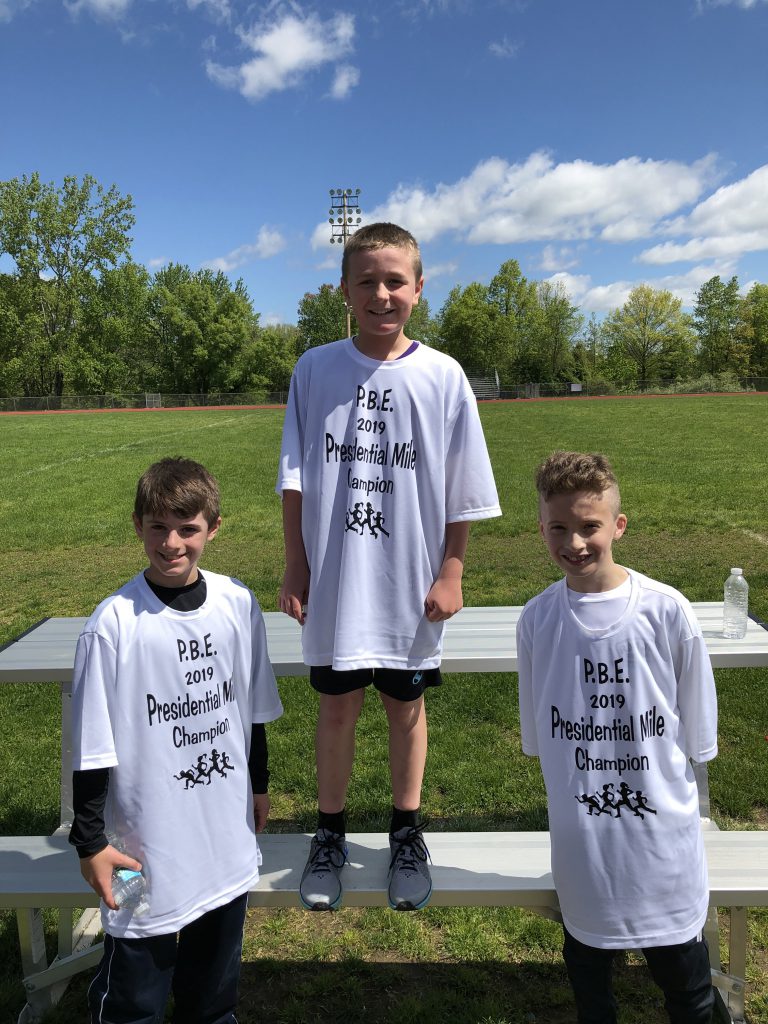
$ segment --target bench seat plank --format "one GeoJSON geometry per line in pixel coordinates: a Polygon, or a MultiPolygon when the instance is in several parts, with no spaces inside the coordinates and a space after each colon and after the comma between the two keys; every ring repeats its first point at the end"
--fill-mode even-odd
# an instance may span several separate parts
{"type": "MultiPolygon", "coordinates": [[[[515,627],[522,610],[521,606],[467,607],[447,622],[441,667],[444,672],[512,672],[517,670],[515,627]]],[[[82,617],[56,617],[45,620],[0,651],[0,682],[36,682],[40,681],[71,682],[76,640],[86,620],[82,617]]],[[[755,620],[749,619],[746,637],[738,641],[722,638],[723,602],[701,602],[693,604],[714,667],[755,667],[768,665],[768,630],[755,620]]],[[[300,626],[291,618],[279,612],[266,612],[265,617],[270,658],[277,676],[306,675],[307,669],[302,660],[300,626]]]]}
{"type": "MultiPolygon", "coordinates": [[[[426,835],[432,858],[433,906],[558,906],[550,870],[549,834],[545,832],[517,832],[445,833],[433,832],[426,835]]],[[[76,854],[62,834],[49,837],[0,837],[0,906],[9,908],[96,906],[98,901],[80,874],[76,854]]],[[[712,906],[768,906],[768,831],[721,832],[712,830],[703,832],[709,867],[712,906]]],[[[261,879],[248,900],[253,907],[297,907],[297,890],[309,847],[309,836],[298,834],[264,834],[259,838],[264,860],[261,879]]],[[[386,906],[386,881],[389,855],[388,838],[385,833],[360,833],[348,835],[349,861],[344,873],[345,906],[386,906]]]]}

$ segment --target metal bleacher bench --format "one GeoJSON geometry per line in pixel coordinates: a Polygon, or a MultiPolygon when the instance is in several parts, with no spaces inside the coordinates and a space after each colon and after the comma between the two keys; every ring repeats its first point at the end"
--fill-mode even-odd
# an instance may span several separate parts
{"type": "MultiPolygon", "coordinates": [[[[37,1020],[57,1000],[72,975],[95,965],[99,959],[97,898],[80,874],[76,856],[67,841],[71,811],[71,686],[75,643],[85,618],[48,618],[0,650],[0,682],[59,682],[62,695],[61,827],[52,836],[0,837],[0,907],[16,910],[27,1003],[20,1014],[19,1024],[37,1020]],[[49,964],[45,948],[42,908],[59,908],[58,954],[49,964]],[[73,928],[71,908],[85,908],[73,928]]],[[[551,875],[548,832],[493,832],[471,833],[429,832],[434,906],[519,906],[559,921],[558,903],[551,875]]],[[[706,765],[696,766],[710,883],[710,913],[706,929],[720,1012],[731,1022],[744,1021],[748,907],[768,906],[768,831],[720,831],[710,817],[706,765]],[[730,922],[727,972],[721,965],[717,907],[728,909],[730,922]]],[[[442,666],[444,672],[516,672],[515,627],[520,607],[466,608],[447,623],[442,666]]],[[[264,834],[259,838],[264,860],[261,879],[248,900],[254,907],[297,907],[299,882],[308,849],[308,836],[298,834],[264,834]]],[[[387,834],[349,834],[349,865],[345,872],[345,907],[386,907],[386,882],[389,851],[387,834]]],[[[727,640],[722,637],[722,602],[694,604],[714,667],[768,667],[768,629],[751,619],[744,640],[727,640]]],[[[279,613],[265,614],[270,657],[277,676],[306,675],[300,652],[300,632],[296,622],[279,613]]]]}

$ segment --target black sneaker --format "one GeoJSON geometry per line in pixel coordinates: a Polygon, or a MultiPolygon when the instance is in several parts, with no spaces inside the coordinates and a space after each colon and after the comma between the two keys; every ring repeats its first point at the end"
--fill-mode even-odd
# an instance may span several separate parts
{"type": "Polygon", "coordinates": [[[432,892],[432,881],[427,861],[430,855],[422,836],[424,824],[416,826],[406,826],[389,835],[391,856],[389,874],[388,901],[393,910],[410,911],[421,909],[428,903],[432,892]]]}
{"type": "Polygon", "coordinates": [[[301,880],[299,890],[301,902],[305,908],[316,911],[333,910],[338,908],[342,898],[341,871],[347,860],[347,848],[342,835],[320,827],[311,842],[310,853],[301,880]]]}

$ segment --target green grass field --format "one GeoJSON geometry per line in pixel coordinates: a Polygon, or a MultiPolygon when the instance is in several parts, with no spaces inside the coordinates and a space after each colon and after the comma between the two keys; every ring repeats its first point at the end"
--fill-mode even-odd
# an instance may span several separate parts
{"type": "MultiPolygon", "coordinates": [[[[751,611],[768,621],[768,519],[766,507],[768,397],[741,396],[492,404],[480,409],[505,516],[473,526],[464,587],[466,604],[520,604],[558,577],[537,534],[533,469],[555,447],[605,451],[619,475],[629,527],[617,550],[617,559],[679,588],[692,600],[718,600],[730,565],[742,565],[751,586],[751,611]]],[[[129,521],[136,479],[149,463],[165,455],[183,454],[206,463],[222,485],[224,526],[204,557],[208,568],[237,575],[253,588],[266,610],[274,610],[283,566],[279,500],[273,491],[283,413],[272,409],[0,417],[3,492],[0,496],[0,644],[48,615],[83,615],[142,566],[142,552],[129,521]]],[[[480,1024],[561,1024],[574,1018],[556,925],[519,910],[428,910],[415,915],[346,910],[330,916],[293,911],[250,912],[246,936],[241,1021],[309,1022],[336,1017],[348,1021],[480,1024]]],[[[537,763],[519,752],[515,676],[448,676],[447,685],[428,695],[431,743],[423,803],[434,829],[545,829],[544,794],[537,763]]],[[[0,686],[0,828],[3,834],[46,834],[58,825],[59,703],[56,685],[0,686]]],[[[720,755],[710,767],[713,812],[722,828],[768,828],[768,681],[767,670],[719,670],[720,755]]],[[[274,830],[312,829],[314,816],[312,734],[315,698],[303,679],[279,680],[286,713],[270,730],[274,830]]],[[[389,799],[383,714],[370,698],[360,724],[359,750],[349,798],[349,828],[354,831],[384,829],[389,799]]],[[[617,969],[623,1023],[656,1024],[667,1018],[638,958],[630,955],[617,969]]],[[[0,1024],[14,1021],[24,1001],[12,914],[0,915],[0,1024]]],[[[750,913],[751,943],[749,1021],[768,1024],[768,913],[750,913]]],[[[49,1018],[55,1024],[82,1021],[86,979],[78,979],[49,1018]]]]}

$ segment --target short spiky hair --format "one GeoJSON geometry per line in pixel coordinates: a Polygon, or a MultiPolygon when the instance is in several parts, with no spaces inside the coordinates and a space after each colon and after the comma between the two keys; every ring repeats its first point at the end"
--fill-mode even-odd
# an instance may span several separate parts
{"type": "Polygon", "coordinates": [[[412,258],[417,283],[423,277],[423,266],[417,241],[408,231],[392,223],[381,222],[364,226],[351,235],[344,248],[341,269],[341,276],[346,282],[349,268],[349,261],[352,254],[389,247],[405,249],[409,252],[412,258]]]}
{"type": "Polygon", "coordinates": [[[546,501],[559,494],[583,491],[594,494],[601,494],[608,490],[613,490],[615,494],[615,510],[617,515],[620,508],[620,498],[618,482],[609,461],[604,455],[597,453],[584,453],[568,451],[556,451],[545,460],[536,470],[535,481],[540,500],[546,501]]]}
{"type": "Polygon", "coordinates": [[[161,516],[170,514],[181,518],[194,517],[201,512],[209,526],[213,526],[220,516],[220,500],[218,482],[203,466],[193,460],[181,457],[169,457],[156,462],[147,469],[138,482],[134,508],[135,515],[141,521],[145,515],[161,516]]]}

